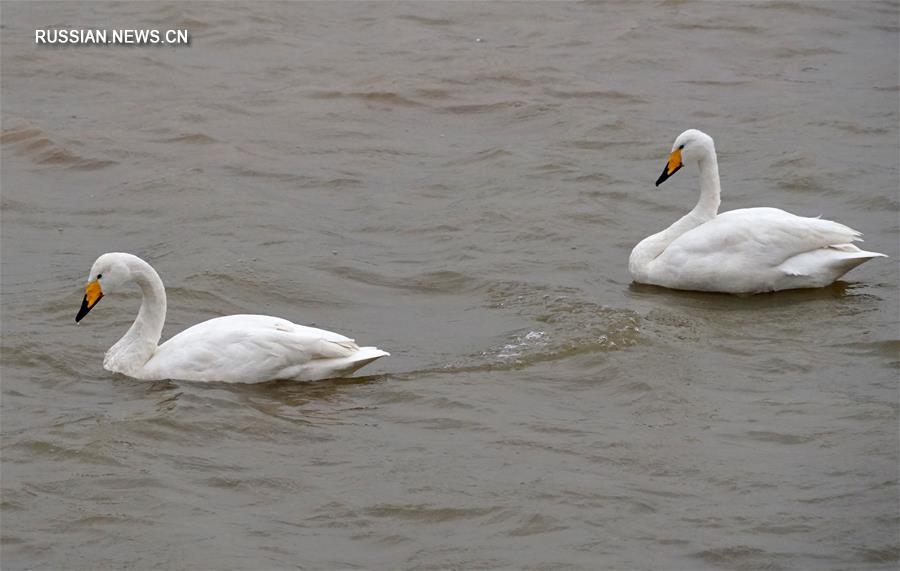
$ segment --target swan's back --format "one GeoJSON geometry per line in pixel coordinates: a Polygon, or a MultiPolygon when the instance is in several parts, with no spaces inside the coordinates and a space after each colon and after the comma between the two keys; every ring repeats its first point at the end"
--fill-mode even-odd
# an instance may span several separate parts
{"type": "Polygon", "coordinates": [[[388,353],[372,348],[360,348],[352,339],[330,331],[299,325],[280,318],[258,315],[233,315],[208,320],[183,331],[162,344],[144,367],[144,377],[149,378],[175,378],[187,380],[236,382],[259,382],[276,379],[310,380],[342,375],[388,353]],[[367,360],[355,367],[363,359],[367,360]]]}
{"type": "MultiPolygon", "coordinates": [[[[850,243],[859,239],[860,233],[840,223],[816,218],[801,217],[776,208],[761,207],[734,210],[721,213],[711,220],[685,233],[672,242],[663,254],[669,256],[708,254],[742,255],[756,258],[756,263],[769,265],[776,260],[780,263],[792,256],[810,250],[836,244],[850,243]]],[[[752,262],[751,258],[744,258],[741,263],[752,262]]]]}

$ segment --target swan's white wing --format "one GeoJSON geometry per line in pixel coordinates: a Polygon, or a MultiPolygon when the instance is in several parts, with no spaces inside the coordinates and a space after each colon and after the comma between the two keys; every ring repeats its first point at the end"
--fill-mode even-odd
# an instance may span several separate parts
{"type": "Polygon", "coordinates": [[[664,254],[675,257],[694,258],[699,255],[717,255],[723,257],[737,257],[741,263],[771,267],[779,265],[791,257],[801,253],[838,244],[846,244],[860,239],[860,233],[842,224],[824,219],[802,217],[774,208],[750,208],[724,212],[713,219],[685,233],[670,244],[664,254]]]}
{"type": "MultiPolygon", "coordinates": [[[[355,357],[361,350],[352,339],[330,331],[298,325],[280,318],[256,315],[234,315],[214,319],[198,324],[171,338],[160,347],[144,368],[144,376],[156,378],[172,378],[188,380],[239,382],[258,382],[275,379],[297,379],[324,378],[346,372],[347,365],[358,361],[355,357]]],[[[367,362],[374,359],[366,352],[367,362]]],[[[379,357],[387,354],[378,350],[379,357]]]]}
{"type": "MultiPolygon", "coordinates": [[[[860,233],[844,225],[827,220],[797,216],[776,208],[751,208],[726,212],[676,238],[652,264],[652,273],[663,286],[712,291],[747,292],[780,289],[786,272],[781,266],[798,256],[825,248],[847,245],[860,238],[860,233]]],[[[809,274],[821,273],[811,285],[823,280],[839,269],[802,264],[809,274]]],[[[847,252],[839,248],[821,257],[835,262],[846,257],[847,252]]],[[[836,279],[842,272],[831,278],[836,279]]]]}

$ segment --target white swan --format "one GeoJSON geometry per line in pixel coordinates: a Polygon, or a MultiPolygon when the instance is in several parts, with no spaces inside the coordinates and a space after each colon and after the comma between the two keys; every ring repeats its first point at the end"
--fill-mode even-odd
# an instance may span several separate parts
{"type": "Polygon", "coordinates": [[[104,361],[104,369],[141,379],[152,380],[169,379],[195,381],[219,381],[237,383],[254,383],[278,379],[304,381],[346,376],[363,366],[390,353],[371,347],[358,347],[353,340],[333,332],[299,325],[276,317],[257,315],[234,315],[212,319],[191,327],[158,346],[166,314],[166,293],[159,275],[147,262],[133,255],[124,253],[106,253],[99,257],[91,268],[82,305],[76,317],[78,323],[105,295],[134,282],[141,288],[143,297],[137,318],[124,336],[107,351],[104,361]]]}
{"type": "Polygon", "coordinates": [[[713,139],[701,131],[690,129],[677,136],[666,165],[656,184],[660,184],[686,164],[699,164],[700,198],[693,210],[666,229],[643,240],[632,250],[628,267],[635,281],[676,289],[736,293],[751,293],[826,286],[868,259],[887,256],[879,253],[863,251],[851,243],[860,239],[860,233],[842,224],[817,218],[800,217],[776,208],[752,208],[735,210],[717,214],[720,203],[720,184],[716,154],[713,139]]]}

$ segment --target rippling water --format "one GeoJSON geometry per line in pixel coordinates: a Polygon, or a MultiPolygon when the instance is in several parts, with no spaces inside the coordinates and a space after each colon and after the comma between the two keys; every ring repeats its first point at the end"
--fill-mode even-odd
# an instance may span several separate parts
{"type": "Polygon", "coordinates": [[[900,554],[898,474],[898,183],[898,2],[666,2],[613,3],[198,3],[194,4],[4,3],[2,25],[2,568],[370,568],[699,569],[896,568],[900,554]],[[632,245],[688,211],[696,197],[696,174],[688,169],[657,190],[652,186],[674,137],[686,127],[699,127],[717,138],[726,209],[764,205],[836,219],[866,233],[866,247],[892,256],[863,265],[831,288],[748,297],[676,292],[631,284],[626,262],[632,245]],[[153,263],[169,288],[169,317],[164,338],[202,319],[237,312],[272,314],[342,332],[393,352],[353,380],[249,386],[135,381],[102,370],[102,355],[134,318],[138,297],[108,298],[77,328],[73,322],[85,274],[98,253],[132,251],[153,263]],[[33,45],[35,27],[190,28],[191,48],[113,47],[50,48],[33,45]]]}

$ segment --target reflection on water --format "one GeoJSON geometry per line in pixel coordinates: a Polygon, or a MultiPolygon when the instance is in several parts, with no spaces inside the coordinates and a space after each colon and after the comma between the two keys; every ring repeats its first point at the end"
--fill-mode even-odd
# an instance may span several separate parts
{"type": "Polygon", "coordinates": [[[815,300],[831,300],[849,297],[872,295],[865,293],[855,293],[855,290],[866,291],[868,287],[864,284],[854,284],[838,281],[826,287],[811,289],[800,289],[749,295],[750,294],[730,294],[673,290],[656,286],[633,282],[628,285],[628,292],[636,299],[646,299],[656,295],[663,300],[665,304],[683,305],[708,310],[740,311],[792,306],[815,300]]]}

